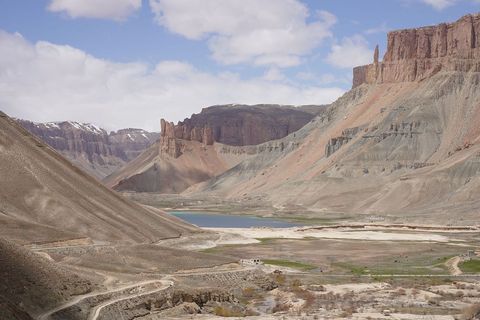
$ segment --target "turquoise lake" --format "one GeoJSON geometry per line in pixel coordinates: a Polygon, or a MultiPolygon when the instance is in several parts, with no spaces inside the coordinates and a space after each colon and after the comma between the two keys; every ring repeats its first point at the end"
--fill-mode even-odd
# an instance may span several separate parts
{"type": "Polygon", "coordinates": [[[283,220],[272,218],[264,218],[251,216],[219,214],[214,213],[202,212],[175,211],[169,213],[175,216],[200,227],[223,228],[241,228],[260,227],[283,228],[298,226],[298,224],[283,220]]]}

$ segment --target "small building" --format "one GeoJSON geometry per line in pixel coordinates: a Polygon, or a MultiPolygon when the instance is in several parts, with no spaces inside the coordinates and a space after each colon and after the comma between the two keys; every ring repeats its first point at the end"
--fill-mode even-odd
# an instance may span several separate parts
{"type": "Polygon", "coordinates": [[[467,259],[470,260],[476,257],[476,254],[474,250],[468,250],[467,255],[467,259]]]}
{"type": "Polygon", "coordinates": [[[241,259],[240,262],[242,265],[246,266],[263,265],[263,262],[259,259],[241,259]]]}

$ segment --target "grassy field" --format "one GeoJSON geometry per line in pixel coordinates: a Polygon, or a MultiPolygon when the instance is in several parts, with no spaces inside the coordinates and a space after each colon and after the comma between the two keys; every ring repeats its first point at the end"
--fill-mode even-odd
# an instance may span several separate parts
{"type": "Polygon", "coordinates": [[[466,261],[464,262],[459,265],[460,269],[465,273],[480,273],[480,260],[476,259],[472,259],[474,260],[466,261]]]}
{"type": "Polygon", "coordinates": [[[362,275],[388,275],[392,274],[397,275],[418,275],[441,274],[448,274],[448,270],[444,264],[450,257],[443,257],[435,259],[431,257],[428,259],[413,259],[411,261],[400,263],[380,263],[374,265],[370,264],[362,266],[353,263],[345,262],[338,262],[333,264],[334,266],[347,271],[353,275],[361,276],[362,275]]]}
{"type": "Polygon", "coordinates": [[[312,270],[317,268],[316,266],[304,263],[294,261],[277,259],[265,259],[267,260],[263,260],[263,263],[268,265],[272,265],[291,268],[303,271],[307,271],[312,270]]]}

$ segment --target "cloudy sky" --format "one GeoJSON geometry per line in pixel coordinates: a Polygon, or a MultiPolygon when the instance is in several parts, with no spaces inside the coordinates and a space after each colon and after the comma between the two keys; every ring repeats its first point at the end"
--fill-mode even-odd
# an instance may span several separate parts
{"type": "Polygon", "coordinates": [[[12,116],[41,122],[67,120],[90,122],[108,129],[135,127],[158,131],[160,117],[177,122],[209,105],[232,103],[322,104],[332,102],[351,87],[351,67],[371,62],[374,46],[379,43],[382,56],[388,30],[428,25],[455,20],[463,15],[480,11],[480,0],[183,0],[0,0],[0,109],[12,116]]]}

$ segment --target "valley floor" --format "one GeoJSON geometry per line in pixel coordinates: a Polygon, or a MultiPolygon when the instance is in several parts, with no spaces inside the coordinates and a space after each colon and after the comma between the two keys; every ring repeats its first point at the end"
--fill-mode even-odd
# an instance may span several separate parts
{"type": "Polygon", "coordinates": [[[275,229],[271,228],[209,228],[207,232],[161,241],[155,244],[128,247],[81,243],[68,246],[47,246],[35,248],[37,252],[82,274],[96,274],[103,283],[98,290],[76,297],[71,301],[39,315],[38,319],[197,319],[219,319],[225,316],[252,319],[464,319],[480,305],[480,230],[475,227],[448,227],[412,225],[407,226],[370,224],[370,225],[351,224],[315,226],[275,229]]]}
{"type": "Polygon", "coordinates": [[[276,206],[264,201],[262,197],[237,200],[233,199],[225,199],[221,197],[183,194],[167,194],[122,192],[123,196],[140,203],[168,211],[215,212],[225,214],[237,214],[279,218],[305,225],[331,225],[349,223],[376,224],[434,225],[449,226],[449,225],[470,226],[478,224],[477,210],[469,208],[467,213],[458,214],[459,218],[447,211],[424,211],[414,212],[398,210],[397,212],[349,212],[322,210],[296,205],[286,206],[276,206]]]}

